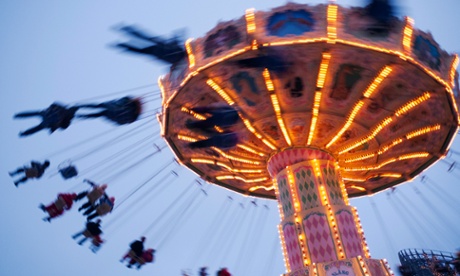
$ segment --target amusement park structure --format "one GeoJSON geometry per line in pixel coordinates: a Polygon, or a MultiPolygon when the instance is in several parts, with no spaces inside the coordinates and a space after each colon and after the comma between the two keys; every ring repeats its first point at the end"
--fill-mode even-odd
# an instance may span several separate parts
{"type": "MultiPolygon", "coordinates": [[[[418,275],[422,276],[443,275],[456,275],[456,267],[459,264],[453,265],[457,261],[453,254],[449,252],[438,251],[434,250],[418,249],[404,249],[406,250],[401,250],[398,254],[403,270],[408,275],[418,275]]],[[[457,257],[458,259],[458,252],[457,257]]]]}
{"type": "Polygon", "coordinates": [[[164,137],[179,161],[207,181],[245,195],[277,200],[281,219],[279,230],[287,275],[392,275],[386,261],[371,258],[356,209],[349,205],[349,198],[370,195],[413,179],[446,154],[458,128],[458,112],[454,92],[458,57],[447,53],[435,42],[431,34],[415,29],[410,18],[392,18],[391,27],[385,31],[368,27],[375,25],[374,19],[366,15],[362,7],[346,8],[333,3],[316,5],[289,3],[266,12],[249,10],[239,19],[220,23],[203,37],[186,41],[187,59],[172,66],[170,72],[158,80],[162,93],[162,113],[158,116],[164,137]],[[240,137],[239,143],[229,150],[216,147],[192,149],[188,143],[208,138],[209,134],[188,128],[186,122],[192,120],[205,120],[208,115],[193,111],[197,107],[217,104],[236,108],[241,119],[233,131],[240,137]]]}

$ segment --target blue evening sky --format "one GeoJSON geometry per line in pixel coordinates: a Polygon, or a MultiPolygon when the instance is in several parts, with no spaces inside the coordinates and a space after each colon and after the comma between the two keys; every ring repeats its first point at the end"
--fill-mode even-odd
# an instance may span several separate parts
{"type": "MultiPolygon", "coordinates": [[[[279,0],[225,1],[199,0],[195,1],[173,0],[166,1],[122,0],[105,1],[0,0],[0,70],[1,174],[0,198],[1,240],[0,275],[146,275],[175,276],[186,270],[197,276],[199,266],[208,266],[212,276],[219,267],[227,266],[234,275],[279,275],[285,271],[277,234],[278,210],[274,201],[257,200],[257,207],[247,198],[214,186],[194,184],[195,175],[173,163],[169,165],[173,157],[168,148],[132,168],[133,162],[142,160],[156,148],[151,145],[165,146],[164,140],[149,137],[159,132],[156,119],[148,117],[132,125],[118,128],[102,120],[77,121],[67,130],[49,135],[44,131],[27,138],[18,138],[17,133],[39,122],[35,119],[13,120],[13,115],[19,111],[43,109],[53,102],[74,103],[105,100],[127,94],[146,95],[146,116],[151,115],[160,104],[152,94],[158,94],[157,78],[168,71],[168,66],[145,57],[127,54],[108,47],[112,43],[127,39],[112,29],[121,24],[136,24],[157,35],[167,35],[185,28],[187,37],[200,37],[219,22],[241,17],[247,8],[266,10],[287,3],[279,0]],[[61,192],[78,192],[88,188],[81,181],[86,177],[95,181],[109,183],[108,193],[116,197],[119,208],[103,219],[105,245],[94,255],[86,245],[80,247],[69,237],[84,226],[84,218],[76,209],[81,203],[50,224],[40,220],[46,215],[37,207],[41,203],[48,204],[61,192]],[[128,269],[118,262],[127,249],[130,242],[142,235],[147,237],[146,246],[157,249],[156,262],[138,271],[128,269]],[[41,180],[29,182],[16,188],[7,172],[32,160],[42,160],[50,158],[51,168],[41,180]],[[58,165],[69,159],[76,163],[83,176],[65,181],[55,172],[58,165]],[[130,135],[120,143],[111,140],[130,130],[130,135]],[[133,153],[123,152],[126,147],[134,148],[133,153]],[[179,176],[170,174],[173,169],[179,176]]],[[[384,192],[372,197],[354,199],[350,203],[358,208],[372,256],[376,258],[387,258],[394,268],[398,262],[397,251],[406,248],[428,248],[453,252],[460,246],[457,204],[460,193],[458,182],[460,171],[447,172],[450,162],[460,155],[452,155],[425,171],[428,181],[422,184],[420,178],[401,186],[389,196],[384,192]]],[[[400,14],[412,16],[417,28],[431,32],[438,43],[449,52],[460,52],[459,20],[460,0],[399,0],[400,14]]],[[[341,5],[363,5],[363,0],[336,1],[341,5]]],[[[460,146],[457,140],[452,147],[460,153],[460,146]]],[[[327,3],[327,0],[314,0],[312,4],[327,3]]]]}

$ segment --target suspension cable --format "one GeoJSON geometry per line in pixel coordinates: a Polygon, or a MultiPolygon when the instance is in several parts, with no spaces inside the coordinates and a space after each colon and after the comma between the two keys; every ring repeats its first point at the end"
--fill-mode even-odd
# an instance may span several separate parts
{"type": "Polygon", "coordinates": [[[85,153],[76,156],[71,159],[75,161],[76,161],[88,156],[89,155],[101,150],[106,147],[111,146],[117,143],[122,141],[128,137],[132,136],[139,133],[139,130],[144,131],[146,130],[144,129],[139,129],[142,127],[146,125],[152,123],[148,121],[147,121],[126,132],[105,142],[101,145],[97,145],[97,146],[89,150],[85,153]],[[137,130],[136,133],[132,131],[137,130]]]}
{"type": "Polygon", "coordinates": [[[70,104],[77,104],[77,103],[90,101],[97,100],[103,98],[108,98],[106,97],[122,94],[126,94],[124,93],[140,90],[146,88],[157,86],[157,84],[146,84],[148,85],[144,85],[132,88],[122,90],[105,94],[98,96],[88,98],[73,102],[70,102],[70,104]]]}
{"type": "MultiPolygon", "coordinates": [[[[127,208],[122,209],[121,211],[117,212],[117,216],[106,224],[106,228],[111,225],[115,222],[120,220],[127,215],[130,215],[127,217],[132,218],[135,213],[139,210],[143,208],[146,204],[151,203],[153,199],[161,195],[161,194],[165,189],[169,185],[160,185],[165,183],[167,179],[173,175],[172,173],[168,173],[168,174],[159,179],[155,184],[151,186],[149,190],[141,195],[142,200],[136,200],[130,204],[127,208]],[[148,197],[152,192],[160,188],[162,189],[159,192],[152,195],[152,197],[148,197]]],[[[125,202],[133,196],[138,190],[151,181],[159,174],[156,172],[140,185],[136,189],[131,195],[125,196],[122,202],[125,202]]],[[[117,209],[120,205],[116,205],[117,209]]]]}
{"type": "MultiPolygon", "coordinates": [[[[106,175],[114,172],[113,168],[118,168],[126,164],[126,160],[133,160],[137,159],[140,154],[147,152],[151,152],[152,146],[149,144],[152,142],[150,137],[147,137],[145,137],[150,139],[143,141],[144,143],[140,142],[134,143],[136,145],[133,147],[129,146],[124,149],[101,161],[93,165],[85,170],[85,172],[93,171],[98,168],[100,169],[94,174],[92,178],[96,178],[102,175],[106,175]],[[103,164],[106,167],[100,168],[103,164]]],[[[156,149],[155,154],[162,149],[154,143],[152,143],[156,149]]]]}
{"type": "Polygon", "coordinates": [[[389,201],[394,201],[394,203],[390,203],[390,207],[391,205],[394,210],[395,215],[399,215],[402,221],[405,222],[406,229],[414,234],[415,237],[417,242],[421,244],[426,244],[425,240],[419,232],[420,228],[411,228],[410,224],[409,223],[409,217],[405,211],[404,213],[404,206],[399,206],[399,201],[394,197],[388,196],[389,201]]]}
{"type": "Polygon", "coordinates": [[[375,215],[377,218],[377,220],[380,225],[381,229],[383,229],[383,233],[385,237],[386,241],[387,240],[390,251],[391,252],[397,252],[392,241],[392,240],[389,235],[388,229],[387,229],[382,216],[373,198],[374,197],[368,197],[375,215]]]}

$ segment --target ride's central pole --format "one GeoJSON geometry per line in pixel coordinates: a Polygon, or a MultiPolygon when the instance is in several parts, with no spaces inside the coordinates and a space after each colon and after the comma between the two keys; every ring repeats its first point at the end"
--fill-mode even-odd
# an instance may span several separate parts
{"type": "Polygon", "coordinates": [[[334,158],[327,152],[311,148],[288,148],[271,157],[268,163],[268,169],[273,179],[277,197],[281,221],[279,229],[286,267],[289,275],[392,275],[385,261],[371,259],[367,247],[356,209],[349,205],[346,190],[338,171],[338,167],[334,158]]]}

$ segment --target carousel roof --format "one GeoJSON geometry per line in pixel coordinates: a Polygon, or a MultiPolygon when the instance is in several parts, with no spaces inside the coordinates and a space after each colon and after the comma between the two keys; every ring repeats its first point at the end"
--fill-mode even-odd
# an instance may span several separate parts
{"type": "Polygon", "coordinates": [[[309,147],[323,150],[334,157],[350,197],[372,194],[411,179],[445,155],[457,131],[458,115],[453,89],[458,57],[442,50],[429,33],[415,29],[410,18],[402,20],[394,18],[389,32],[381,34],[369,28],[374,22],[363,13],[363,8],[345,8],[334,4],[314,6],[290,3],[267,12],[248,10],[245,16],[232,21],[220,23],[203,37],[187,41],[188,60],[174,66],[170,73],[159,80],[163,95],[163,111],[159,118],[165,138],[180,162],[208,181],[241,193],[260,197],[275,198],[271,177],[267,169],[267,162],[274,154],[287,148],[301,148],[309,147]],[[188,142],[207,138],[204,134],[185,128],[186,120],[204,120],[206,115],[193,112],[190,108],[220,103],[237,107],[242,121],[237,131],[245,138],[236,148],[226,151],[217,148],[189,149],[188,142]],[[257,57],[270,57],[275,65],[259,66],[241,66],[242,62],[257,57]]]}

